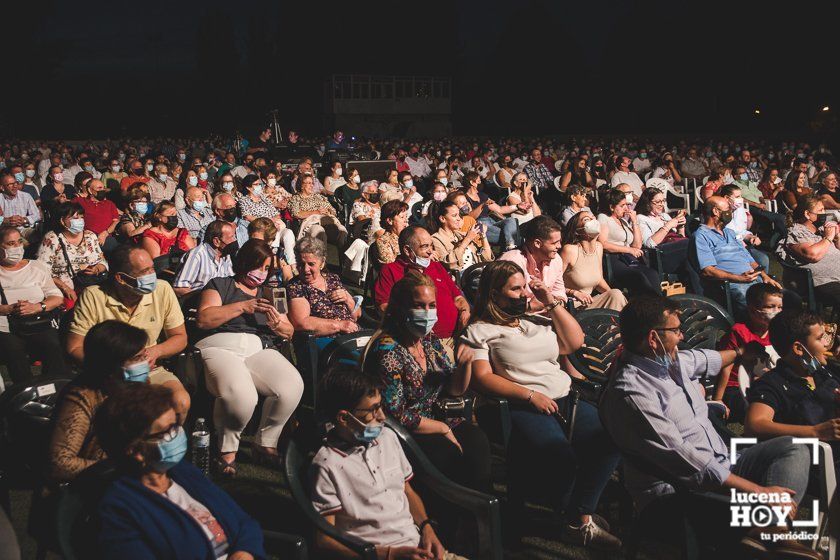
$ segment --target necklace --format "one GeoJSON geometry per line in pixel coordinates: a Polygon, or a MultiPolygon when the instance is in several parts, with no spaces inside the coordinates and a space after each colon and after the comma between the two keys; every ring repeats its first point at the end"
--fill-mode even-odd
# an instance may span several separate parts
{"type": "Polygon", "coordinates": [[[592,256],[596,255],[597,251],[598,250],[594,249],[590,252],[587,252],[584,247],[582,242],[578,244],[580,248],[582,253],[586,256],[592,256]]]}

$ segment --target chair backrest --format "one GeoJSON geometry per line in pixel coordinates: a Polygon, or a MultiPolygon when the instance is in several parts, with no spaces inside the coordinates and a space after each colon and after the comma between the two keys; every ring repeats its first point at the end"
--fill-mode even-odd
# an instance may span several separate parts
{"type": "Polygon", "coordinates": [[[55,526],[59,554],[66,560],[81,560],[98,557],[97,543],[99,530],[96,515],[98,505],[106,489],[117,478],[118,473],[108,461],[103,461],[92,466],[81,473],[72,483],[61,489],[56,509],[55,526]]]}
{"type": "MultiPolygon", "coordinates": [[[[287,484],[295,502],[308,520],[315,528],[334,535],[339,531],[333,526],[328,524],[315,509],[311,502],[309,469],[311,464],[314,446],[305,442],[314,438],[295,437],[288,443],[284,458],[284,466],[287,484]]],[[[346,538],[351,541],[354,546],[354,551],[365,560],[375,560],[377,557],[374,545],[370,543],[365,543],[359,539],[348,535],[346,538]]],[[[350,543],[344,541],[345,546],[350,543]]]]}
{"type": "Polygon", "coordinates": [[[585,334],[584,345],[569,357],[577,370],[586,377],[595,381],[603,382],[607,377],[607,371],[614,361],[616,352],[621,344],[621,336],[619,326],[619,312],[608,309],[587,309],[580,311],[575,317],[585,334]]]}
{"type": "Polygon", "coordinates": [[[460,288],[465,297],[470,304],[474,303],[477,295],[480,278],[484,267],[488,265],[490,261],[475,263],[467,268],[461,273],[460,288]]]}
{"type": "Polygon", "coordinates": [[[808,306],[809,311],[816,312],[818,307],[814,290],[813,275],[811,270],[808,267],[792,265],[781,258],[776,258],[782,268],[782,282],[785,288],[792,290],[804,300],[808,306]]]}
{"type": "Polygon", "coordinates": [[[737,372],[737,376],[739,384],[739,390],[742,396],[742,397],[746,398],[746,393],[751,383],[751,379],[744,366],[740,365],[737,372]]]}
{"type": "Polygon", "coordinates": [[[708,298],[693,294],[680,294],[669,298],[678,303],[682,312],[681,317],[681,329],[684,337],[679,346],[682,349],[716,349],[718,341],[731,329],[734,323],[733,319],[720,304],[708,298]]]}
{"type": "Polygon", "coordinates": [[[371,329],[364,329],[356,332],[342,335],[336,337],[321,351],[318,362],[318,369],[325,372],[338,363],[343,362],[358,364],[362,355],[364,349],[371,337],[375,331],[371,329]]]}
{"type": "Polygon", "coordinates": [[[555,188],[559,190],[561,187],[562,176],[559,176],[555,177],[553,182],[555,187],[555,188]]]}
{"type": "Polygon", "coordinates": [[[410,211],[411,215],[410,221],[414,225],[423,225],[423,219],[422,212],[425,201],[417,201],[412,207],[410,211]]]}

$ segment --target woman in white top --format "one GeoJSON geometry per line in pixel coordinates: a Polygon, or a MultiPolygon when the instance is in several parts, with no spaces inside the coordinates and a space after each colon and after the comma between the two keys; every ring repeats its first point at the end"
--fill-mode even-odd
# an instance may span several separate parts
{"type": "Polygon", "coordinates": [[[535,217],[541,215],[541,210],[533,195],[532,186],[527,176],[524,172],[518,172],[513,177],[510,183],[512,189],[507,201],[509,205],[518,205],[523,203],[527,206],[527,210],[517,209],[511,215],[521,225],[529,221],[535,217]]]}
{"type": "Polygon", "coordinates": [[[615,287],[628,289],[632,295],[641,294],[661,294],[659,274],[643,262],[642,237],[635,211],[629,209],[629,204],[632,199],[632,193],[611,189],[602,200],[604,213],[599,214],[598,220],[601,225],[599,240],[608,256],[612,270],[611,284],[615,287]]]}
{"type": "Polygon", "coordinates": [[[622,543],[607,531],[604,522],[593,514],[605,486],[619,461],[619,454],[599,422],[596,408],[583,400],[578,403],[573,444],[569,442],[557,414],[565,414],[572,378],[560,367],[559,356],[574,353],[584,342],[583,330],[574,318],[539,279],[534,278],[528,287],[548,311],[552,325],[539,324],[526,319],[527,302],[525,277],[518,265],[509,261],[495,261],[487,266],[481,276],[474,315],[462,339],[473,348],[473,386],[481,392],[508,399],[512,428],[508,450],[509,498],[512,504],[521,505],[526,497],[547,496],[555,510],[566,517],[564,532],[568,540],[616,551],[622,543]]]}
{"type": "Polygon", "coordinates": [[[685,235],[685,227],[686,219],[684,210],[679,210],[673,217],[665,212],[666,194],[657,188],[646,188],[642,193],[635,208],[643,241],[643,247],[651,249],[658,248],[660,265],[664,273],[678,275],[683,282],[693,286],[699,285],[699,278],[692,280],[693,272],[687,265],[688,261],[688,250],[690,242],[685,235]]]}
{"type": "Polygon", "coordinates": [[[343,169],[340,161],[334,161],[331,165],[331,170],[330,175],[327,176],[324,181],[324,187],[327,195],[333,195],[336,190],[339,187],[347,183],[343,176],[343,169]]]}
{"type": "Polygon", "coordinates": [[[61,375],[66,373],[63,349],[59,341],[58,330],[47,324],[37,328],[32,325],[32,320],[38,316],[47,314],[60,306],[63,301],[62,294],[53,281],[51,269],[46,263],[24,259],[23,238],[15,226],[0,226],[0,353],[14,383],[25,382],[32,377],[30,360],[36,358],[43,362],[42,375],[61,375]]]}

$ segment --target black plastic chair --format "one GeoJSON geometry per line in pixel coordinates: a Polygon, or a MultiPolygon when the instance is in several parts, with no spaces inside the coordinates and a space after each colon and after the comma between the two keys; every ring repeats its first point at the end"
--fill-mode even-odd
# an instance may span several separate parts
{"type": "Polygon", "coordinates": [[[418,201],[411,207],[410,212],[410,221],[411,225],[423,225],[423,219],[422,212],[425,201],[418,201]]]}
{"type": "MultiPolygon", "coordinates": [[[[45,531],[51,534],[49,539],[52,545],[48,548],[60,554],[64,560],[85,560],[99,557],[97,546],[99,527],[96,516],[99,501],[110,483],[118,476],[107,460],[94,465],[79,475],[75,481],[61,487],[55,505],[54,526],[45,531]]],[[[263,530],[264,546],[267,553],[284,559],[307,560],[308,556],[306,542],[301,536],[263,530]]],[[[44,549],[39,541],[39,552],[44,549]]]]}
{"type": "Polygon", "coordinates": [[[585,335],[583,346],[573,354],[568,357],[576,369],[589,380],[599,384],[607,380],[607,371],[612,364],[618,349],[621,344],[621,338],[618,321],[619,312],[608,309],[586,309],[581,311],[575,316],[585,335]]]}
{"type": "Polygon", "coordinates": [[[315,449],[314,445],[301,441],[304,438],[296,438],[289,442],[285,454],[284,463],[286,479],[293,498],[296,503],[315,530],[320,531],[348,548],[356,554],[363,560],[377,560],[377,553],[374,545],[351,535],[344,533],[324,519],[314,508],[311,502],[309,469],[315,449]]]}
{"type": "Polygon", "coordinates": [[[781,258],[776,257],[782,268],[782,283],[785,288],[789,289],[797,294],[806,302],[808,310],[814,313],[821,311],[822,305],[818,301],[815,294],[812,271],[807,267],[791,265],[781,258]]]}
{"type": "Polygon", "coordinates": [[[358,341],[369,337],[375,332],[370,329],[364,329],[356,332],[335,337],[321,352],[316,343],[317,336],[311,331],[301,331],[295,332],[292,343],[294,349],[296,366],[304,381],[304,392],[301,402],[317,410],[317,389],[321,373],[327,371],[333,364],[342,359],[358,360],[364,345],[360,347],[358,341]]]}
{"type": "Polygon", "coordinates": [[[500,560],[503,556],[499,499],[495,497],[458,485],[444,475],[431,462],[408,431],[398,422],[388,416],[386,426],[396,433],[418,479],[423,482],[424,486],[441,498],[468,512],[476,519],[478,532],[477,547],[475,558],[494,560],[500,560]]]}
{"type": "Polygon", "coordinates": [[[460,279],[460,288],[464,296],[471,305],[475,304],[480,278],[483,270],[491,261],[476,263],[462,271],[460,279]]]}
{"type": "Polygon", "coordinates": [[[680,349],[716,349],[718,341],[732,328],[734,322],[730,314],[715,301],[702,296],[691,294],[680,294],[669,298],[678,303],[681,310],[681,330],[683,334],[683,339],[679,345],[680,349]]]}

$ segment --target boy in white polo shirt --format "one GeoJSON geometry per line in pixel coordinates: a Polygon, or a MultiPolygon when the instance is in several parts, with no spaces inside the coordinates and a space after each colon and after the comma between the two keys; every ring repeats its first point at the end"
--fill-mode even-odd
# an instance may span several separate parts
{"type": "MultiPolygon", "coordinates": [[[[327,418],[331,418],[334,426],[328,434],[326,443],[316,454],[311,465],[312,499],[314,507],[327,521],[345,532],[376,545],[377,557],[382,560],[447,560],[459,557],[445,551],[426,513],[422,500],[408,483],[414,473],[394,432],[385,427],[378,381],[349,366],[340,366],[327,373],[322,381],[319,396],[327,418]]],[[[318,533],[315,547],[332,556],[356,558],[351,551],[323,533],[318,533]]]]}

